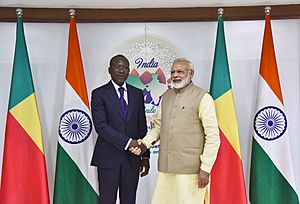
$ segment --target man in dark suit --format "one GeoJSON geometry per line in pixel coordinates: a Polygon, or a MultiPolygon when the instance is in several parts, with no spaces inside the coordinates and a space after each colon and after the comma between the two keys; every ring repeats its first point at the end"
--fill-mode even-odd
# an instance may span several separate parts
{"type": "Polygon", "coordinates": [[[143,138],[146,134],[147,130],[145,114],[144,98],[142,91],[126,83],[125,82],[129,74],[129,62],[127,58],[122,55],[116,55],[110,61],[110,65],[108,69],[111,79],[108,83],[92,91],[91,111],[94,125],[98,136],[93,155],[91,165],[98,167],[98,174],[100,198],[98,203],[105,204],[112,204],[116,203],[117,191],[119,189],[120,204],[134,204],[136,201],[136,193],[139,177],[139,175],[144,176],[148,174],[149,166],[149,151],[144,153],[142,156],[137,156],[128,151],[130,148],[138,146],[137,139],[143,138]]]}

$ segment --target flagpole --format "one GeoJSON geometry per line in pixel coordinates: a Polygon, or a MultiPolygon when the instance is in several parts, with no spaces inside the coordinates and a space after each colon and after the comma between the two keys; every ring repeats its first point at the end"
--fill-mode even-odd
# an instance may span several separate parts
{"type": "Polygon", "coordinates": [[[224,15],[224,9],[222,8],[218,8],[217,10],[218,18],[224,15]]]}
{"type": "Polygon", "coordinates": [[[74,10],[76,9],[69,9],[69,15],[71,18],[75,18],[76,11],[74,10]]]}
{"type": "Polygon", "coordinates": [[[16,11],[17,18],[18,17],[22,17],[23,13],[23,10],[21,8],[17,8],[16,11]]]}
{"type": "Polygon", "coordinates": [[[265,9],[265,13],[266,15],[270,15],[271,9],[271,7],[270,6],[266,6],[265,9]]]}

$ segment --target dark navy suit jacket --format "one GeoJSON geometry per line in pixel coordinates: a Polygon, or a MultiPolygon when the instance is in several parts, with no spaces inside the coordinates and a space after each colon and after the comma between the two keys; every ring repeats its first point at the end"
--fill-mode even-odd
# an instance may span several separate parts
{"type": "MultiPolygon", "coordinates": [[[[138,168],[140,166],[141,156],[137,156],[124,149],[127,143],[129,138],[136,139],[143,138],[146,134],[147,130],[145,114],[145,110],[143,92],[139,89],[127,84],[128,108],[128,116],[125,118],[121,108],[118,96],[111,81],[106,84],[92,91],[91,109],[94,126],[98,135],[93,155],[91,165],[103,168],[115,168],[121,165],[123,159],[127,156],[133,166],[138,168]]],[[[149,157],[149,150],[142,155],[145,157],[149,157]]]]}

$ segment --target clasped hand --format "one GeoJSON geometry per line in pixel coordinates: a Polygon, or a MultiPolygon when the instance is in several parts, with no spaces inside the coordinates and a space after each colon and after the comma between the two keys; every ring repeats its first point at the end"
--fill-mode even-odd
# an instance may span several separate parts
{"type": "Polygon", "coordinates": [[[141,139],[137,139],[139,140],[132,140],[129,145],[128,148],[129,151],[136,155],[140,155],[144,153],[147,149],[146,145],[143,143],[141,139]]]}

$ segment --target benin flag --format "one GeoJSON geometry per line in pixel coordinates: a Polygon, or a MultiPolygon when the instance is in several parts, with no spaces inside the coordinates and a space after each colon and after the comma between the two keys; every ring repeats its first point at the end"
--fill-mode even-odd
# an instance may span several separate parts
{"type": "Polygon", "coordinates": [[[263,204],[267,203],[278,204],[286,203],[290,204],[294,204],[298,203],[298,197],[295,191],[295,181],[290,146],[288,133],[287,129],[288,125],[287,115],[285,114],[282,94],[280,84],[276,61],[271,28],[270,17],[268,14],[266,18],[261,60],[257,99],[255,114],[253,125],[254,133],[252,144],[251,173],[250,178],[250,201],[254,204],[263,204]]]}
{"type": "Polygon", "coordinates": [[[0,196],[0,204],[17,204],[21,203],[40,204],[49,204],[49,198],[48,185],[45,160],[42,134],[34,88],[24,34],[22,16],[17,16],[17,25],[16,44],[10,94],[5,136],[3,161],[2,168],[2,174],[0,196]]]}
{"type": "Polygon", "coordinates": [[[79,44],[77,33],[75,17],[71,17],[70,22],[69,37],[67,66],[65,80],[66,78],[65,89],[64,104],[59,123],[56,167],[54,197],[54,203],[69,204],[91,204],[98,203],[98,191],[97,172],[95,167],[90,166],[90,163],[94,146],[94,140],[92,136],[92,123],[90,115],[90,108],[88,100],[86,85],[79,44]]]}
{"type": "Polygon", "coordinates": [[[210,202],[213,204],[218,204],[235,203],[242,204],[247,203],[242,163],[239,140],[238,129],[233,97],[227,55],[224,31],[223,18],[221,15],[218,20],[218,26],[214,60],[211,83],[210,91],[215,103],[218,122],[219,126],[221,143],[216,160],[211,173],[211,189],[210,202]]]}

